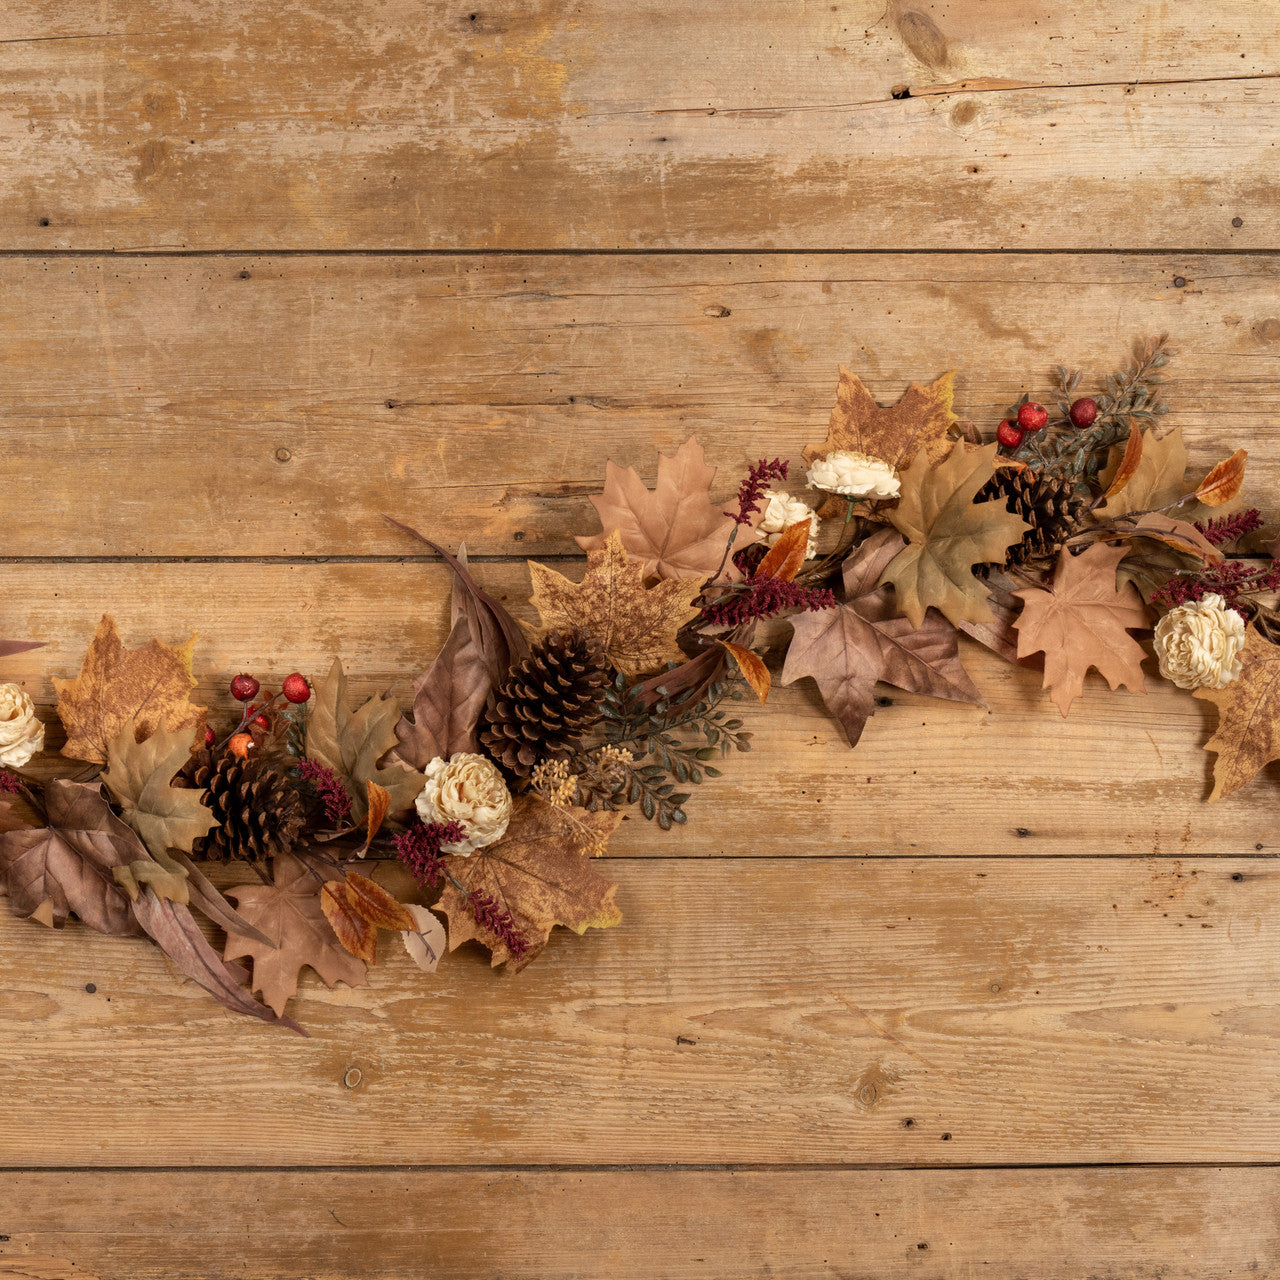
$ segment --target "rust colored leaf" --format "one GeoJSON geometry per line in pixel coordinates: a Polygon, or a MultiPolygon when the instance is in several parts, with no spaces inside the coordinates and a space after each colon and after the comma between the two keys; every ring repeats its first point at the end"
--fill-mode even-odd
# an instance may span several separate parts
{"type": "Polygon", "coordinates": [[[1218,712],[1218,727],[1204,748],[1216,756],[1213,769],[1214,785],[1209,801],[1216,801],[1240,789],[1265,766],[1280,757],[1280,647],[1264,639],[1253,625],[1247,628],[1244,648],[1241,653],[1242,673],[1223,689],[1201,688],[1194,691],[1194,696],[1215,705],[1218,712]]]}
{"type": "Polygon", "coordinates": [[[347,901],[351,909],[376,928],[402,932],[414,928],[413,918],[405,906],[384,888],[371,879],[354,872],[348,872],[345,883],[347,901]]]}
{"type": "Polygon", "coordinates": [[[883,570],[903,549],[903,539],[894,529],[882,529],[864,541],[846,561],[843,568],[845,603],[837,608],[796,615],[791,621],[794,630],[781,677],[785,685],[807,676],[814,679],[829,711],[840,723],[851,746],[856,745],[874,708],[874,689],[877,681],[945,700],[984,704],[960,662],[956,631],[936,610],[926,612],[918,628],[898,614],[893,588],[876,584],[883,570]]]}
{"type": "Polygon", "coordinates": [[[922,453],[901,475],[901,495],[898,505],[887,513],[890,520],[909,541],[883,572],[881,581],[896,588],[899,609],[919,628],[929,607],[934,607],[953,623],[991,621],[986,587],[972,572],[977,564],[1003,563],[1008,547],[1019,541],[1028,527],[1019,517],[1007,511],[1003,499],[975,502],[975,495],[993,476],[997,445],[972,450],[958,446],[936,467],[922,453]]]}
{"type": "Polygon", "coordinates": [[[668,661],[682,662],[684,657],[676,639],[679,629],[698,615],[692,601],[700,594],[701,580],[687,578],[660,582],[650,588],[644,587],[644,567],[626,553],[618,530],[611,533],[602,548],[589,553],[587,574],[577,585],[554,570],[531,560],[529,566],[533,588],[532,600],[546,629],[582,629],[597,637],[612,665],[628,676],[654,670],[668,661]]]}
{"type": "Polygon", "coordinates": [[[1146,512],[1107,530],[1108,540],[1146,538],[1163,543],[1182,553],[1210,563],[1220,561],[1223,557],[1221,552],[1205,539],[1192,523],[1155,512],[1146,512]]]}
{"type": "Polygon", "coordinates": [[[377,926],[365,919],[355,907],[344,881],[329,881],[323,885],[320,897],[322,911],[338,941],[347,952],[372,966],[376,961],[377,949],[377,926]]]}
{"type": "Polygon", "coordinates": [[[1123,491],[1137,470],[1143,456],[1143,436],[1136,422],[1131,420],[1130,433],[1122,459],[1104,495],[1104,499],[1109,499],[1123,491]]]}
{"type": "MultiPolygon", "coordinates": [[[[1122,490],[1111,496],[1099,510],[1100,518],[1108,519],[1133,512],[1164,507],[1185,494],[1184,478],[1187,465],[1187,452],[1181,428],[1177,428],[1160,438],[1150,428],[1143,436],[1142,455],[1131,477],[1122,490]]],[[[1115,472],[1124,464],[1118,446],[1112,455],[1115,472]]],[[[1110,488],[1114,473],[1109,466],[1100,479],[1110,488]]]]}
{"type": "Polygon", "coordinates": [[[771,676],[763,660],[752,650],[744,646],[723,640],[719,642],[732,655],[745,679],[762,703],[767,701],[771,685],[771,676]]]}
{"type": "MultiPolygon", "coordinates": [[[[634,470],[607,461],[604,493],[590,499],[603,525],[601,534],[576,539],[581,548],[589,552],[604,550],[615,532],[628,554],[641,562],[644,577],[707,579],[716,573],[723,560],[727,541],[735,526],[730,514],[710,500],[710,487],[717,469],[706,464],[704,450],[695,437],[689,437],[673,456],[659,455],[657,481],[651,492],[634,470]]],[[[739,551],[760,536],[750,526],[739,526],[734,546],[739,551]]],[[[729,560],[726,571],[731,579],[740,577],[729,560]]]]}
{"type": "Polygon", "coordinates": [[[794,580],[805,562],[812,519],[806,519],[786,528],[761,562],[753,577],[759,579],[794,580]]]}
{"type": "Polygon", "coordinates": [[[279,944],[273,947],[256,938],[229,931],[223,956],[228,960],[249,956],[253,961],[253,990],[262,992],[264,1000],[278,1015],[297,991],[301,968],[310,965],[331,988],[339,980],[352,987],[367,985],[365,965],[342,948],[325,916],[319,898],[324,879],[308,860],[293,854],[282,854],[274,860],[274,883],[239,886],[226,891],[237,902],[241,914],[260,932],[279,944]]]}
{"type": "Polygon", "coordinates": [[[1196,491],[1196,498],[1207,507],[1217,507],[1234,499],[1239,492],[1244,479],[1247,453],[1244,449],[1237,449],[1233,455],[1216,465],[1201,482],[1196,491]]]}
{"type": "Polygon", "coordinates": [[[1016,621],[1019,658],[1043,650],[1045,665],[1043,687],[1052,690],[1051,698],[1064,716],[1083,691],[1084,676],[1091,666],[1099,670],[1113,691],[1123,685],[1135,692],[1144,692],[1143,649],[1127,632],[1149,626],[1145,604],[1132,582],[1117,586],[1117,569],[1128,549],[1098,543],[1073,556],[1066,548],[1060,552],[1051,589],[1029,588],[1014,592],[1023,602],[1023,612],[1016,621]]]}
{"type": "Polygon", "coordinates": [[[52,679],[58,694],[57,711],[68,733],[63,755],[100,764],[106,763],[108,746],[128,726],[140,742],[159,729],[193,731],[204,722],[206,708],[193,704],[188,696],[197,683],[191,670],[196,635],[179,647],[167,646],[154,639],[141,649],[125,650],[113,618],[103,616],[78,675],[74,680],[52,679]]]}
{"type": "Polygon", "coordinates": [[[929,463],[937,464],[947,457],[953,443],[947,436],[957,419],[953,411],[954,373],[950,371],[926,386],[913,382],[891,408],[880,408],[858,376],[841,367],[836,401],[831,413],[827,438],[821,445],[809,445],[803,455],[810,463],[835,451],[856,451],[885,460],[900,470],[910,464],[921,450],[929,463]]]}
{"type": "Polygon", "coordinates": [[[493,966],[506,962],[513,971],[525,967],[544,949],[553,927],[560,924],[580,934],[591,928],[607,928],[620,922],[621,915],[614,901],[617,886],[600,875],[591,863],[623,816],[617,812],[590,812],[578,808],[554,806],[529,794],[517,798],[508,831],[502,839],[465,857],[449,857],[445,863],[451,878],[435,909],[447,915],[450,951],[473,938],[491,950],[493,966]],[[503,941],[477,922],[468,901],[472,893],[494,901],[508,912],[528,947],[517,959],[503,941]]]}
{"type": "Polygon", "coordinates": [[[362,857],[366,855],[385,818],[390,806],[391,796],[389,791],[372,780],[367,780],[367,808],[366,821],[367,833],[365,843],[360,853],[362,857]]]}

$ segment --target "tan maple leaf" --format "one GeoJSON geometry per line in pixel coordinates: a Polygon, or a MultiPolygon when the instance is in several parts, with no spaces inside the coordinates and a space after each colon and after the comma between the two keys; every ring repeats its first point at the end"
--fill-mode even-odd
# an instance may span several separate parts
{"type": "Polygon", "coordinates": [[[159,727],[172,730],[193,729],[203,722],[207,708],[192,703],[188,695],[197,683],[191,670],[196,635],[179,647],[166,646],[155,638],[141,649],[125,650],[113,617],[102,617],[78,676],[74,680],[52,679],[58,694],[57,710],[67,732],[67,741],[61,750],[64,755],[100,764],[107,761],[107,746],[127,724],[139,740],[146,738],[159,727]]]}
{"type": "Polygon", "coordinates": [[[362,823],[367,812],[369,781],[389,792],[389,810],[394,813],[411,808],[426,782],[423,776],[397,760],[380,769],[377,762],[397,745],[396,726],[401,715],[394,699],[374,695],[353,713],[349,707],[346,678],[340,659],[335,658],[328,675],[315,683],[312,710],[307,721],[305,748],[306,757],[333,769],[342,781],[352,802],[353,823],[362,823]]]}
{"type": "MultiPolygon", "coordinates": [[[[1188,458],[1181,428],[1177,428],[1158,438],[1152,429],[1143,433],[1140,456],[1127,482],[1116,492],[1110,495],[1097,514],[1100,519],[1109,519],[1135,511],[1165,507],[1188,492],[1184,482],[1188,458]]],[[[1107,490],[1123,474],[1125,451],[1116,446],[1109,465],[1099,478],[1107,490]]]]}
{"type": "Polygon", "coordinates": [[[582,934],[589,928],[608,928],[620,922],[621,915],[614,901],[617,886],[596,872],[591,862],[621,820],[622,814],[556,806],[528,793],[517,799],[505,837],[465,857],[450,857],[444,860],[450,880],[435,909],[447,915],[450,951],[474,938],[491,950],[493,966],[508,962],[513,971],[525,967],[544,949],[553,927],[560,925],[582,934]],[[468,896],[477,895],[506,912],[528,948],[516,958],[503,940],[476,920],[468,896]]]}
{"type": "Polygon", "coordinates": [[[211,811],[202,804],[200,790],[176,788],[169,784],[191,755],[192,739],[191,728],[158,729],[142,743],[136,741],[131,726],[126,724],[107,746],[109,766],[101,778],[120,805],[125,821],[136,831],[155,859],[163,865],[167,848],[190,852],[194,840],[218,824],[211,811]]]}
{"type": "Polygon", "coordinates": [[[1127,632],[1150,625],[1142,597],[1130,581],[1117,585],[1117,569],[1128,548],[1096,543],[1077,556],[1064,549],[1059,554],[1051,589],[1027,588],[1014,592],[1024,603],[1016,623],[1019,659],[1042,650],[1045,656],[1043,688],[1052,689],[1051,699],[1066,717],[1072,702],[1083,693],[1084,675],[1093,666],[1107,679],[1112,691],[1123,685],[1136,692],[1144,692],[1144,677],[1141,665],[1146,652],[1127,632]]]}
{"type": "Polygon", "coordinates": [[[260,991],[266,1003],[280,1016],[289,998],[297,993],[301,968],[310,965],[331,989],[339,980],[351,987],[367,985],[366,965],[341,946],[321,907],[321,891],[328,873],[316,869],[308,860],[293,854],[281,854],[274,859],[273,885],[245,885],[227,890],[228,895],[236,899],[241,915],[279,945],[274,948],[258,938],[246,937],[229,929],[223,959],[251,958],[253,962],[253,991],[260,991]]]}
{"type": "Polygon", "coordinates": [[[1234,792],[1247,783],[1261,768],[1280,757],[1280,647],[1264,639],[1254,626],[1249,625],[1241,655],[1242,667],[1240,675],[1223,689],[1201,688],[1194,690],[1194,696],[1214,704],[1218,711],[1218,727],[1204,748],[1214,754],[1214,786],[1209,799],[1215,801],[1234,792]]]}
{"type": "MultiPolygon", "coordinates": [[[[642,562],[646,577],[705,579],[715,575],[725,557],[725,547],[735,525],[729,511],[710,501],[710,487],[717,469],[706,464],[704,450],[695,437],[691,437],[671,456],[659,454],[657,481],[651,492],[635,470],[607,462],[604,493],[590,498],[601,520],[602,534],[575,539],[586,552],[603,549],[610,534],[618,532],[628,553],[642,562]]],[[[752,543],[760,536],[752,526],[740,526],[734,541],[735,552],[752,543]]],[[[740,576],[729,560],[725,569],[734,581],[740,576]]]]}
{"type": "Polygon", "coordinates": [[[898,505],[887,512],[888,518],[909,541],[884,571],[881,582],[895,586],[899,609],[919,628],[930,605],[954,623],[991,621],[987,587],[972,573],[977,564],[1004,562],[1008,547],[1018,542],[1029,526],[1006,509],[1003,498],[977,503],[973,499],[994,473],[997,446],[992,444],[975,450],[957,444],[940,464],[932,465],[924,451],[901,473],[901,493],[898,505]]]}
{"type": "Polygon", "coordinates": [[[835,404],[831,413],[826,441],[805,448],[804,457],[810,463],[835,451],[855,451],[882,459],[900,470],[911,463],[922,448],[930,463],[938,464],[946,457],[953,443],[948,434],[957,419],[953,411],[954,391],[954,372],[948,372],[926,386],[913,382],[891,408],[881,408],[857,375],[841,366],[835,404]]]}
{"type": "Polygon", "coordinates": [[[928,611],[919,629],[897,614],[892,588],[876,585],[884,566],[901,550],[904,541],[896,531],[887,528],[872,535],[844,562],[845,603],[835,608],[799,614],[790,620],[794,630],[781,677],[785,685],[807,676],[814,679],[830,712],[839,720],[850,746],[855,746],[874,708],[874,690],[877,680],[932,697],[983,705],[983,700],[960,663],[956,629],[935,611],[928,611]]]}
{"type": "Polygon", "coordinates": [[[657,669],[668,661],[682,662],[684,658],[676,639],[679,629],[699,614],[693,603],[701,591],[701,579],[664,580],[646,589],[644,567],[626,553],[618,530],[613,531],[602,549],[591,551],[584,580],[576,584],[559,573],[537,562],[528,562],[533,589],[532,599],[545,629],[584,630],[597,638],[614,668],[628,676],[657,669]]]}

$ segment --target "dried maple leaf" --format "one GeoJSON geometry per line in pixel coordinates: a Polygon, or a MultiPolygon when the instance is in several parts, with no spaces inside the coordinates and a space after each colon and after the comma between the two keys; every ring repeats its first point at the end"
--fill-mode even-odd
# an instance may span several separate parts
{"type": "Polygon", "coordinates": [[[401,718],[394,728],[398,743],[393,756],[415,770],[422,770],[432,759],[477,750],[476,726],[491,687],[487,666],[479,649],[472,639],[470,626],[466,618],[458,618],[439,654],[414,684],[413,719],[401,718]]]}
{"type": "Polygon", "coordinates": [[[261,991],[265,1002],[279,1015],[298,988],[300,970],[309,964],[331,989],[339,980],[351,987],[367,985],[366,965],[342,948],[322,909],[320,896],[325,877],[306,860],[294,854],[281,854],[274,860],[274,884],[240,886],[226,891],[236,900],[242,915],[279,945],[275,947],[229,930],[224,950],[226,961],[248,956],[253,962],[253,991],[261,991]]]}
{"type": "Polygon", "coordinates": [[[894,530],[881,530],[867,539],[843,565],[846,603],[836,608],[800,614],[790,620],[794,630],[781,678],[786,685],[808,675],[816,681],[826,706],[839,721],[851,746],[856,745],[874,708],[874,687],[879,680],[902,689],[944,699],[985,705],[960,662],[956,630],[935,611],[927,612],[919,629],[896,613],[892,587],[875,586],[884,568],[903,547],[903,540],[894,530]]]}
{"type": "Polygon", "coordinates": [[[1002,498],[975,504],[974,496],[994,475],[996,444],[973,450],[956,446],[943,462],[933,467],[922,452],[903,473],[899,505],[886,514],[909,542],[885,569],[881,580],[896,587],[899,609],[919,628],[928,607],[934,606],[953,623],[991,621],[987,588],[971,572],[977,564],[1003,562],[1008,548],[1019,541],[1029,526],[1017,516],[1007,511],[1002,498]]]}
{"type": "Polygon", "coordinates": [[[591,859],[621,820],[622,814],[554,806],[533,795],[517,798],[506,836],[466,857],[453,856],[444,860],[449,882],[435,909],[447,915],[450,951],[473,938],[492,950],[492,965],[508,962],[514,971],[525,967],[544,949],[553,927],[560,924],[580,934],[591,928],[607,928],[620,922],[621,915],[614,901],[617,887],[594,870],[591,859]],[[469,904],[469,894],[492,900],[508,913],[528,946],[517,959],[501,939],[477,922],[469,904]]]}
{"type": "Polygon", "coordinates": [[[803,455],[810,463],[835,451],[855,451],[885,460],[899,470],[911,463],[921,449],[930,463],[941,463],[953,445],[947,434],[958,419],[953,411],[954,373],[950,371],[926,386],[913,382],[891,408],[880,408],[858,376],[841,367],[836,400],[831,413],[827,438],[821,445],[809,445],[803,455]]]}
{"type": "Polygon", "coordinates": [[[1280,647],[1264,639],[1253,625],[1247,628],[1240,675],[1223,689],[1200,688],[1194,691],[1194,696],[1214,704],[1218,711],[1218,727],[1204,748],[1214,754],[1214,786],[1209,799],[1215,801],[1239,789],[1266,765],[1280,757],[1280,647]]]}
{"type": "Polygon", "coordinates": [[[668,661],[683,662],[684,656],[675,638],[681,627],[699,614],[693,603],[701,591],[701,580],[691,579],[663,581],[646,589],[643,565],[627,556],[620,535],[615,529],[601,549],[590,552],[587,571],[581,583],[576,584],[554,570],[531,560],[529,566],[533,588],[532,600],[546,629],[582,629],[597,638],[614,667],[628,676],[656,669],[668,661]]]}
{"type": "Polygon", "coordinates": [[[157,728],[194,730],[204,719],[207,709],[190,702],[189,693],[197,683],[191,671],[195,634],[182,646],[169,647],[154,639],[141,649],[125,650],[113,618],[103,616],[76,680],[53,679],[58,695],[57,710],[69,737],[62,749],[64,755],[100,764],[107,761],[107,745],[128,725],[139,740],[150,736],[157,728]]]}
{"type": "MultiPolygon", "coordinates": [[[[731,514],[710,500],[710,486],[717,469],[706,464],[704,450],[695,437],[690,437],[673,456],[659,455],[656,488],[651,492],[636,472],[607,461],[604,493],[590,499],[601,520],[602,534],[576,538],[580,548],[589,552],[604,549],[610,536],[617,531],[627,552],[642,562],[645,577],[706,579],[716,574],[724,559],[728,539],[735,526],[731,514]]],[[[751,526],[740,526],[734,549],[741,550],[760,536],[751,526]]],[[[739,577],[729,561],[729,577],[739,577]]]]}
{"type": "Polygon", "coordinates": [[[1051,589],[1029,588],[1014,592],[1023,602],[1023,610],[1016,622],[1019,658],[1041,651],[1045,652],[1044,688],[1052,690],[1051,699],[1066,717],[1072,702],[1082,694],[1085,672],[1094,666],[1107,680],[1112,691],[1123,685],[1136,692],[1144,692],[1144,677],[1141,664],[1146,652],[1127,632],[1149,626],[1143,598],[1129,581],[1117,586],[1117,569],[1128,548],[1094,544],[1077,556],[1064,549],[1059,555],[1051,589]]]}
{"type": "Polygon", "coordinates": [[[190,758],[192,743],[191,728],[158,729],[142,743],[137,742],[128,724],[107,745],[109,767],[101,778],[122,808],[123,817],[158,861],[169,847],[189,852],[195,839],[206,834],[218,821],[202,803],[200,790],[171,787],[171,780],[190,758]]]}
{"type": "MultiPolygon", "coordinates": [[[[1099,519],[1108,519],[1135,511],[1161,508],[1181,497],[1186,491],[1184,480],[1188,459],[1181,428],[1177,428],[1160,438],[1151,429],[1143,434],[1140,457],[1129,479],[1120,491],[1110,495],[1098,512],[1099,519]]],[[[1108,488],[1124,466],[1123,456],[1118,447],[1113,453],[1113,464],[1102,473],[1101,480],[1108,488]]]]}
{"type": "Polygon", "coordinates": [[[425,783],[423,775],[396,761],[381,769],[377,762],[397,744],[396,727],[400,713],[394,700],[380,696],[372,697],[353,713],[348,705],[346,677],[339,659],[335,658],[328,675],[314,685],[313,709],[307,721],[305,751],[308,759],[332,768],[343,782],[351,800],[353,823],[360,824],[367,813],[367,783],[373,781],[390,793],[389,809],[392,813],[410,809],[425,783]]]}

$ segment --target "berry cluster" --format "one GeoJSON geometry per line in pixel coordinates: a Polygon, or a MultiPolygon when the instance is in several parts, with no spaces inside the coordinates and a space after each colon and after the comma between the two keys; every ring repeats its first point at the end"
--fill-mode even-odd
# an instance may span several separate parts
{"type": "MultiPolygon", "coordinates": [[[[1018,408],[1016,420],[1005,419],[1000,423],[996,433],[998,442],[1003,447],[1012,451],[1020,447],[1026,435],[1036,433],[1045,427],[1048,421],[1048,414],[1044,406],[1037,402],[1032,401],[1023,404],[1018,408]]],[[[1098,406],[1095,400],[1089,397],[1084,397],[1074,401],[1070,407],[1069,416],[1073,426],[1083,429],[1092,425],[1098,414],[1098,406]]]]}

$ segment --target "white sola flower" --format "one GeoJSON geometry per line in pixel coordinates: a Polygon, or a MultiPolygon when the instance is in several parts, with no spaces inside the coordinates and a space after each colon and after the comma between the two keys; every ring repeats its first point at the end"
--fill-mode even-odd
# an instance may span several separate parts
{"type": "Polygon", "coordinates": [[[440,757],[433,759],[425,769],[426,785],[414,804],[424,823],[460,822],[464,829],[465,839],[459,843],[441,845],[442,852],[463,856],[495,842],[505,834],[512,814],[513,800],[501,773],[487,757],[471,753],[457,753],[447,761],[440,757]]]}
{"type": "Polygon", "coordinates": [[[893,467],[885,461],[858,452],[837,451],[814,461],[808,472],[808,483],[813,487],[852,498],[890,498],[899,496],[900,481],[893,467]]]}
{"type": "Polygon", "coordinates": [[[1240,615],[1227,607],[1221,595],[1207,593],[1202,600],[1174,608],[1160,618],[1155,629],[1155,646],[1161,674],[1179,687],[1185,689],[1207,688],[1221,689],[1236,679],[1242,670],[1240,654],[1245,642],[1245,624],[1240,615]]]}
{"type": "Polygon", "coordinates": [[[44,747],[44,726],[36,717],[32,700],[16,683],[0,684],[0,765],[13,768],[21,767],[44,747]]]}

